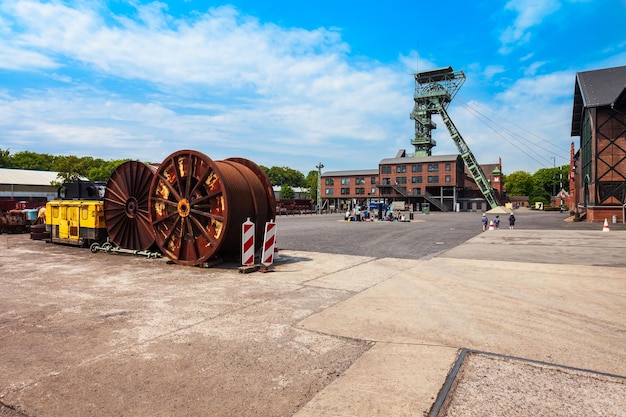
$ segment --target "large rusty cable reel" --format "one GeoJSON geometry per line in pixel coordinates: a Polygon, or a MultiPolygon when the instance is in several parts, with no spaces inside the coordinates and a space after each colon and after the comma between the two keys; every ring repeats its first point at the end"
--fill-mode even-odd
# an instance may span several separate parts
{"type": "Polygon", "coordinates": [[[270,220],[275,220],[276,204],[273,188],[268,176],[262,168],[254,162],[244,158],[228,158],[223,162],[234,162],[243,165],[252,171],[260,183],[260,187],[253,178],[248,180],[254,182],[256,186],[250,188],[255,191],[253,195],[255,208],[257,215],[251,218],[255,223],[255,251],[261,249],[265,228],[265,223],[270,220]],[[262,208],[265,203],[266,209],[262,208]],[[264,192],[260,192],[262,187],[264,192]]]}
{"type": "Polygon", "coordinates": [[[148,200],[150,188],[157,168],[138,161],[129,161],[120,165],[115,169],[107,183],[104,199],[104,212],[106,227],[110,240],[116,245],[126,249],[141,250],[148,250],[155,244],[154,233],[149,215],[148,200]]]}
{"type": "MultiPolygon", "coordinates": [[[[274,217],[266,188],[255,171],[238,159],[214,161],[202,153],[191,150],[180,150],[168,156],[158,168],[150,189],[149,207],[156,243],[163,253],[176,263],[187,265],[198,265],[218,255],[225,258],[240,256],[240,226],[248,217],[257,222],[264,223],[274,217]]],[[[262,244],[258,239],[257,249],[262,244]]]]}

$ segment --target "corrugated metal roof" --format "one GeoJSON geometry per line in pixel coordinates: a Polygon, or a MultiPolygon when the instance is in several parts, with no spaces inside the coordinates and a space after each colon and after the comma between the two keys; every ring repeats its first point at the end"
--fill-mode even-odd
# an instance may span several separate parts
{"type": "Polygon", "coordinates": [[[620,97],[624,97],[624,92],[626,89],[626,66],[610,68],[590,71],[580,72],[576,74],[573,108],[571,136],[580,136],[580,127],[584,108],[590,108],[608,106],[614,105],[620,101],[620,97]]]}
{"type": "Polygon", "coordinates": [[[57,172],[42,171],[0,168],[0,184],[29,185],[41,185],[50,186],[52,181],[60,181],[57,177],[57,172]]]}

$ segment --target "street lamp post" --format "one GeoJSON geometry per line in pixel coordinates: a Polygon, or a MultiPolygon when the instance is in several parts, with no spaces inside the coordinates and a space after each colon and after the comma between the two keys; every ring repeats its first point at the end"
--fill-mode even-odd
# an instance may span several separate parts
{"type": "Polygon", "coordinates": [[[317,194],[317,214],[321,214],[321,169],[325,166],[320,162],[316,167],[318,170],[317,194]]]}

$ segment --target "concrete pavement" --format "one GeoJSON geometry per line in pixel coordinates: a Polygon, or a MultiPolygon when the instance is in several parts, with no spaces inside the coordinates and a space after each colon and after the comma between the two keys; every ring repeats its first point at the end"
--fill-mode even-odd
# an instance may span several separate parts
{"type": "MultiPolygon", "coordinates": [[[[327,334],[376,342],[375,347],[362,357],[340,378],[319,394],[298,413],[297,417],[385,415],[395,416],[426,415],[456,358],[459,348],[473,349],[617,375],[626,376],[626,272],[624,260],[626,251],[626,232],[577,231],[531,231],[507,229],[482,233],[469,241],[429,261],[401,262],[409,268],[387,275],[388,279],[339,304],[307,318],[299,324],[302,328],[327,334]]],[[[617,378],[617,398],[622,399],[613,410],[626,410],[626,380],[617,378]]],[[[521,400],[491,415],[513,415],[513,409],[525,410],[521,400]]],[[[570,394],[580,396],[597,396],[600,391],[570,394]]],[[[564,398],[553,403],[562,410],[564,398]]],[[[344,271],[344,279],[350,279],[350,271],[344,271]]],[[[549,410],[542,409],[544,415],[552,415],[549,410]]]]}
{"type": "MultiPolygon", "coordinates": [[[[397,416],[427,415],[462,347],[626,377],[626,295],[626,232],[523,230],[502,229],[483,233],[429,260],[418,260],[325,254],[301,251],[280,251],[284,260],[274,266],[274,274],[238,274],[234,268],[198,269],[51,245],[2,236],[0,294],[0,416],[132,415],[397,416]]],[[[626,410],[626,379],[597,375],[599,391],[570,392],[572,398],[607,399],[618,410],[626,410]]],[[[517,415],[510,410],[525,410],[521,401],[535,394],[529,388],[548,376],[541,373],[526,384],[528,394],[489,415],[517,415]]],[[[620,415],[604,408],[604,415],[620,415]]]]}

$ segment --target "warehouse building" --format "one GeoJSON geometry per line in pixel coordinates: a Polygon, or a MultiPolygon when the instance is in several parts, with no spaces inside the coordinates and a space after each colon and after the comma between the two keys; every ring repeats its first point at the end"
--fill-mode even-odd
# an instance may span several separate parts
{"type": "Polygon", "coordinates": [[[58,185],[52,185],[59,181],[57,172],[0,168],[0,210],[10,210],[15,208],[17,203],[24,201],[27,208],[36,208],[44,205],[49,200],[56,198],[58,185]]]}
{"type": "MultiPolygon", "coordinates": [[[[387,205],[393,202],[404,202],[407,210],[419,211],[426,204],[429,209],[439,211],[477,211],[488,210],[489,206],[466,169],[460,155],[408,156],[405,150],[400,150],[394,158],[387,158],[380,161],[378,167],[374,169],[335,171],[324,172],[321,176],[321,191],[324,202],[323,207],[330,210],[344,210],[354,205],[367,206],[371,203],[382,203],[387,205]]],[[[498,196],[503,196],[501,177],[501,163],[481,166],[488,177],[498,196]]]]}
{"type": "Polygon", "coordinates": [[[574,93],[571,136],[580,136],[579,151],[571,154],[570,189],[570,209],[590,222],[601,221],[617,216],[619,220],[624,222],[624,212],[626,207],[626,66],[617,67],[576,73],[574,93]]]}

